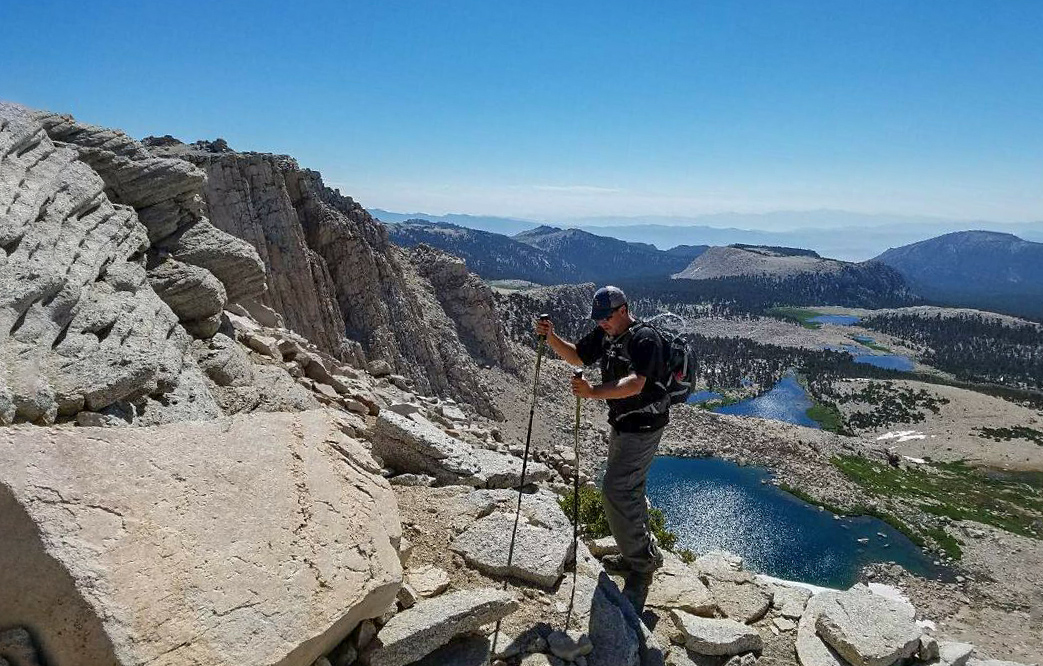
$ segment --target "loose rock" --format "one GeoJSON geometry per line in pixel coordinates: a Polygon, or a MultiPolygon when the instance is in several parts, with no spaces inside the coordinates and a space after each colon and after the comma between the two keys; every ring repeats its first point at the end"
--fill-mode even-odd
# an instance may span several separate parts
{"type": "Polygon", "coordinates": [[[572,534],[563,529],[550,529],[529,524],[527,520],[519,523],[511,563],[507,563],[515,517],[498,511],[476,522],[452,542],[451,548],[480,570],[498,576],[510,576],[546,587],[554,586],[562,575],[566,561],[572,553],[572,534]]]}
{"type": "Polygon", "coordinates": [[[505,592],[492,588],[485,588],[476,590],[466,590],[419,602],[412,608],[395,615],[378,633],[374,646],[366,652],[371,666],[403,666],[418,660],[444,645],[454,636],[476,630],[481,626],[502,619],[516,610],[519,604],[505,592]]]}
{"type": "Polygon", "coordinates": [[[407,575],[408,582],[421,597],[430,598],[438,595],[447,590],[450,584],[450,578],[447,572],[440,568],[428,565],[424,565],[409,571],[407,575]]]}
{"type": "Polygon", "coordinates": [[[816,625],[818,634],[853,666],[890,666],[897,661],[910,657],[916,652],[922,631],[915,623],[913,613],[909,606],[870,592],[863,587],[856,586],[850,590],[830,598],[821,609],[816,625]]]}
{"type": "Polygon", "coordinates": [[[757,630],[735,621],[727,619],[709,619],[696,616],[680,610],[672,610],[671,614],[675,622],[684,635],[686,649],[699,654],[711,656],[740,654],[745,652],[758,651],[763,648],[763,642],[757,630]]]}

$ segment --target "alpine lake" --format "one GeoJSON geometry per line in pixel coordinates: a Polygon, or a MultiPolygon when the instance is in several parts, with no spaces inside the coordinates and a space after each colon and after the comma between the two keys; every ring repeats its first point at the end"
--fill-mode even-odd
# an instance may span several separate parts
{"type": "MultiPolygon", "coordinates": [[[[874,562],[896,562],[914,574],[930,577],[945,577],[948,570],[933,564],[934,558],[920,549],[902,533],[877,518],[862,516],[839,516],[804,501],[768,482],[771,472],[762,468],[744,467],[716,458],[656,457],[649,472],[647,494],[653,505],[665,513],[667,528],[678,535],[677,548],[699,553],[720,548],[742,556],[750,569],[776,577],[828,587],[845,588],[855,583],[861,567],[874,562]]],[[[818,429],[819,425],[805,413],[814,403],[793,373],[786,375],[766,393],[739,402],[713,408],[716,413],[777,420],[818,429]]],[[[914,364],[907,358],[895,355],[863,353],[860,347],[844,345],[856,361],[901,370],[911,370],[914,364]]],[[[692,394],[689,403],[707,402],[723,396],[709,390],[692,394]]],[[[858,318],[848,317],[843,324],[855,323],[858,318]]],[[[857,340],[867,346],[873,340],[857,340]]]]}

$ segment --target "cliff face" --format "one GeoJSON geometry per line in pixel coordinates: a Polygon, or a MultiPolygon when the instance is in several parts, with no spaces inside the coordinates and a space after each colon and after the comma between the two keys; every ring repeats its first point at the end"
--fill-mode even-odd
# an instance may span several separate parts
{"type": "Polygon", "coordinates": [[[409,259],[419,272],[432,285],[434,295],[455,323],[460,338],[473,357],[485,364],[498,365],[507,369],[514,369],[517,365],[507,345],[504,327],[500,322],[492,289],[477,276],[469,272],[463,259],[421,244],[409,253],[409,259]]]}
{"type": "Polygon", "coordinates": [[[283,170],[296,168],[290,160],[265,155],[207,151],[182,151],[184,158],[199,166],[208,175],[204,196],[213,223],[221,230],[246,241],[256,250],[264,265],[267,292],[260,297],[260,301],[283,315],[287,326],[303,335],[321,348],[338,357],[360,365],[364,362],[360,348],[346,338],[342,317],[336,303],[336,288],[323,258],[309,248],[296,210],[287,191],[283,170]]]}
{"type": "MultiPolygon", "coordinates": [[[[368,360],[385,359],[396,372],[410,378],[420,391],[451,396],[472,403],[486,414],[494,411],[477,380],[477,367],[461,337],[465,339],[483,361],[509,365],[497,319],[489,317],[498,331],[484,330],[470,318],[453,319],[438,298],[474,300],[437,291],[403,250],[389,242],[386,229],[353,200],[325,187],[318,172],[301,169],[291,157],[229,151],[221,142],[187,145],[168,139],[146,140],[154,153],[186,160],[206,172],[205,205],[215,226],[250,243],[264,262],[268,289],[261,300],[284,316],[287,325],[338,358],[359,365],[368,360]]],[[[457,280],[452,285],[463,288],[465,280],[457,280]]]]}
{"type": "Polygon", "coordinates": [[[224,304],[258,297],[265,289],[263,267],[255,251],[248,244],[213,227],[206,218],[202,196],[207,174],[187,162],[154,154],[145,146],[120,131],[81,123],[67,115],[37,112],[35,116],[52,140],[75,150],[79,159],[91,167],[104,183],[105,194],[112,202],[132,207],[148,235],[148,273],[153,287],[193,335],[209,339],[218,329],[224,304]]]}

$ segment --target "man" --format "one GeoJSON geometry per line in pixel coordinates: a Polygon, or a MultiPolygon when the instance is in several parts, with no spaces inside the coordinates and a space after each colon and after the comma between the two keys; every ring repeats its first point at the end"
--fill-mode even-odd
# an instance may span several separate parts
{"type": "Polygon", "coordinates": [[[610,528],[620,551],[620,557],[603,559],[605,566],[626,575],[625,592],[640,610],[654,570],[662,563],[662,556],[651,539],[645,492],[647,474],[669,416],[670,398],[661,383],[666,371],[663,343],[658,333],[631,316],[624,292],[611,285],[597,290],[593,300],[591,316],[598,326],[575,344],[561,338],[555,333],[553,323],[547,320],[537,322],[537,333],[545,336],[552,349],[574,367],[600,363],[601,383],[595,386],[583,378],[572,378],[573,393],[581,397],[607,400],[611,430],[606,472],[602,486],[605,508],[610,528]]]}

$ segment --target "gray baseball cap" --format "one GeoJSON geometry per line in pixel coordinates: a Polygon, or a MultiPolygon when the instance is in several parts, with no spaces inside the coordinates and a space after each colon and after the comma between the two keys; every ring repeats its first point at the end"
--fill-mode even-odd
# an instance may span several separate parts
{"type": "Polygon", "coordinates": [[[604,319],[610,316],[612,312],[621,306],[627,304],[626,296],[622,290],[614,286],[606,286],[601,288],[595,293],[592,304],[591,319],[596,320],[604,319]]]}

